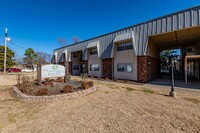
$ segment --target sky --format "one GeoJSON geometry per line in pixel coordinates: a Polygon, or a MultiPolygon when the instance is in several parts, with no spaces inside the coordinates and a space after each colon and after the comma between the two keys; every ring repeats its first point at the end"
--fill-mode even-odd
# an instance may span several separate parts
{"type": "Polygon", "coordinates": [[[8,35],[11,39],[13,43],[8,43],[9,48],[16,52],[17,56],[24,56],[24,51],[28,48],[32,48],[36,51],[44,52],[52,54],[54,49],[61,47],[58,43],[58,38],[62,38],[66,40],[68,44],[72,44],[72,37],[76,36],[80,38],[80,40],[84,40],[130,26],[143,22],[175,12],[186,9],[191,7],[200,5],[200,0],[132,0],[0,0],[0,45],[4,45],[4,30],[7,26],[8,30],[8,35]]]}

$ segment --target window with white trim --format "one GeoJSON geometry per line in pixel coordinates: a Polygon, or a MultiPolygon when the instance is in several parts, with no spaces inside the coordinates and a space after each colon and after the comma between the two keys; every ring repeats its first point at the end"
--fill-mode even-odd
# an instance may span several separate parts
{"type": "Polygon", "coordinates": [[[99,64],[90,64],[90,71],[99,71],[99,64]]]}
{"type": "Polygon", "coordinates": [[[117,66],[117,72],[133,72],[133,64],[131,63],[118,63],[117,66]]]}
{"type": "Polygon", "coordinates": [[[127,42],[125,42],[117,44],[117,51],[121,51],[133,49],[133,45],[131,41],[127,42]]]}
{"type": "Polygon", "coordinates": [[[73,70],[79,70],[80,69],[79,65],[73,65],[73,70]]]}

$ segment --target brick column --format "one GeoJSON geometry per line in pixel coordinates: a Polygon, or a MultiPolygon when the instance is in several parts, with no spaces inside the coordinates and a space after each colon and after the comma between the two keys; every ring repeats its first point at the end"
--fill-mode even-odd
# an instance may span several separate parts
{"type": "Polygon", "coordinates": [[[147,70],[147,57],[145,56],[137,56],[137,79],[139,82],[143,82],[143,83],[147,82],[148,73],[147,70]]]}
{"type": "Polygon", "coordinates": [[[73,62],[69,62],[69,74],[73,75],[72,74],[72,66],[73,62]]]}
{"type": "Polygon", "coordinates": [[[156,78],[160,76],[160,63],[159,59],[153,57],[147,56],[137,56],[137,80],[140,82],[145,83],[156,78]]]}
{"type": "Polygon", "coordinates": [[[60,62],[57,64],[65,66],[65,63],[64,62],[60,62]]]}

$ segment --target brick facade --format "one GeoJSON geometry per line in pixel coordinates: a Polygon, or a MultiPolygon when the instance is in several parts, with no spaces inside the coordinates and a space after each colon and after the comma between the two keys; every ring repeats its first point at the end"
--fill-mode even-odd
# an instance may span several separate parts
{"type": "Polygon", "coordinates": [[[137,80],[140,82],[146,83],[147,82],[154,79],[155,78],[160,76],[160,63],[159,59],[153,57],[147,56],[137,56],[137,80]]]}
{"type": "Polygon", "coordinates": [[[69,74],[73,75],[72,74],[72,66],[73,62],[69,62],[69,74]]]}
{"type": "Polygon", "coordinates": [[[102,62],[102,71],[103,75],[102,73],[103,78],[108,78],[112,79],[113,77],[113,66],[114,68],[113,63],[113,59],[103,59],[102,62]]]}
{"type": "Polygon", "coordinates": [[[64,62],[60,62],[57,64],[62,65],[64,66],[64,62]]]}

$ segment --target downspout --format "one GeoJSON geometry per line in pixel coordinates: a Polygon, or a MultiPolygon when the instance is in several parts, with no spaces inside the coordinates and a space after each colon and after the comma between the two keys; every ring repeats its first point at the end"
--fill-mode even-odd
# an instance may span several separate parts
{"type": "Polygon", "coordinates": [[[148,35],[146,42],[145,50],[144,51],[144,55],[148,55],[147,54],[148,43],[149,41],[149,37],[148,35]]]}
{"type": "Polygon", "coordinates": [[[132,36],[132,41],[134,49],[135,54],[137,57],[138,53],[137,55],[136,44],[135,35],[133,31],[131,32],[132,36]]]}

